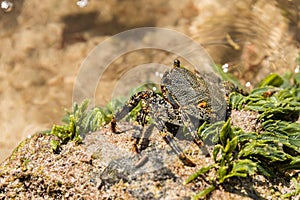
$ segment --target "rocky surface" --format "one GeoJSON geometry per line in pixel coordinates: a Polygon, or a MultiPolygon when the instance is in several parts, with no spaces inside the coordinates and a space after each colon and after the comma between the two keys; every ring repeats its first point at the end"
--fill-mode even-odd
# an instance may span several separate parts
{"type": "MultiPolygon", "coordinates": [[[[0,199],[61,199],[65,198],[72,199],[189,199],[198,192],[209,185],[201,178],[185,186],[183,182],[190,174],[213,161],[209,158],[204,156],[196,145],[191,142],[182,140],[178,141],[195,163],[197,167],[187,167],[173,154],[170,148],[155,131],[150,138],[149,147],[139,154],[132,150],[134,139],[140,131],[140,127],[125,122],[118,125],[122,131],[126,131],[121,134],[113,134],[108,127],[104,127],[99,131],[87,134],[82,144],[78,145],[73,142],[62,145],[60,151],[56,153],[51,150],[50,141],[56,137],[43,134],[36,134],[22,142],[10,157],[0,165],[0,199]]],[[[221,186],[210,195],[207,199],[277,199],[282,192],[288,192],[295,187],[288,180],[279,177],[271,181],[261,176],[231,179],[221,187],[221,186]]]]}

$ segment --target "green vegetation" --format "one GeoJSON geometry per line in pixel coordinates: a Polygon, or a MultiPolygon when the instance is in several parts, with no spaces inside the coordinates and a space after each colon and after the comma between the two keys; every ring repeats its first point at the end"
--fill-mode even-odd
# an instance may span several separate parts
{"type": "Polygon", "coordinates": [[[61,144],[65,144],[70,141],[74,141],[77,143],[81,143],[83,137],[86,133],[95,131],[97,130],[112,119],[112,113],[123,103],[119,100],[110,101],[105,108],[101,108],[97,107],[90,109],[88,109],[88,105],[89,101],[85,100],[81,105],[75,103],[71,112],[67,111],[67,113],[63,119],[63,122],[67,125],[55,125],[53,126],[50,134],[57,136],[60,141],[54,140],[51,141],[51,146],[54,152],[58,151],[61,144]]]}
{"type": "MultiPolygon", "coordinates": [[[[227,181],[232,177],[245,177],[257,174],[261,174],[267,178],[272,178],[279,174],[283,176],[287,176],[287,170],[293,170],[300,169],[300,124],[298,121],[300,110],[300,74],[296,74],[291,84],[290,81],[291,75],[284,77],[275,74],[271,74],[262,81],[257,88],[252,91],[247,97],[235,92],[230,94],[230,103],[231,109],[256,111],[260,114],[258,120],[261,125],[258,132],[246,132],[238,127],[232,127],[229,120],[226,122],[219,122],[210,125],[205,123],[199,129],[199,134],[205,141],[209,138],[216,144],[213,149],[212,158],[214,163],[208,166],[202,168],[187,178],[184,183],[186,184],[197,179],[201,175],[206,174],[207,180],[211,185],[206,189],[198,193],[193,199],[197,199],[207,195],[220,185],[227,181]]],[[[298,179],[292,178],[296,189],[292,193],[282,194],[281,198],[289,198],[292,196],[300,195],[299,176],[298,179]]]]}
{"type": "MultiPolygon", "coordinates": [[[[70,142],[68,141],[73,141],[77,143],[81,143],[83,136],[88,133],[98,130],[104,125],[108,123],[112,120],[113,114],[115,111],[123,105],[125,101],[124,98],[116,98],[108,103],[104,108],[96,107],[89,109],[88,108],[89,101],[87,100],[84,101],[79,105],[75,102],[71,111],[67,111],[62,121],[66,124],[64,125],[54,125],[51,130],[49,134],[57,136],[58,140],[51,140],[50,144],[54,152],[58,152],[61,145],[70,142]]],[[[137,114],[140,109],[140,104],[131,112],[128,118],[132,119],[136,119],[137,114]]],[[[45,133],[49,133],[48,131],[45,133]]]]}

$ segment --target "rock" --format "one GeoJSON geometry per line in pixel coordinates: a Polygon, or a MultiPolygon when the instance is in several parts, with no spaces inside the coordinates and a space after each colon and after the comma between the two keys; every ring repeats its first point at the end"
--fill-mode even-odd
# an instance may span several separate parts
{"type": "MultiPolygon", "coordinates": [[[[209,186],[202,177],[184,186],[183,181],[190,175],[202,167],[212,163],[211,159],[204,156],[196,145],[188,141],[178,139],[178,144],[183,147],[190,157],[195,163],[197,167],[190,167],[184,166],[171,149],[163,140],[156,131],[152,133],[148,147],[139,153],[133,151],[134,135],[136,138],[141,128],[126,122],[119,123],[119,128],[125,132],[121,134],[112,134],[107,126],[98,131],[87,134],[82,143],[78,145],[72,142],[62,145],[59,153],[54,153],[51,148],[50,141],[56,140],[55,136],[44,134],[36,134],[22,142],[15,150],[11,156],[0,165],[0,198],[7,198],[34,199],[38,198],[49,199],[60,199],[64,198],[79,199],[188,199],[209,186]]],[[[290,180],[280,177],[273,181],[269,180],[257,175],[249,178],[233,178],[212,192],[208,199],[239,199],[264,198],[276,195],[276,188],[281,188],[286,191],[290,190],[290,180]],[[275,189],[269,190],[270,186],[275,189]]]]}

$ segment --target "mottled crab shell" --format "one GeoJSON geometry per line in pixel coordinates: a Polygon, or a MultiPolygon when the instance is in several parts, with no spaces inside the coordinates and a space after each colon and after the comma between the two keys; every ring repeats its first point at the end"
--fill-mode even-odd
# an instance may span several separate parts
{"type": "Polygon", "coordinates": [[[223,116],[225,116],[226,108],[226,103],[223,95],[221,95],[220,88],[209,81],[185,68],[181,67],[178,65],[174,64],[174,67],[163,75],[161,83],[166,88],[168,95],[168,99],[174,107],[179,107],[190,115],[197,118],[201,120],[213,122],[215,121],[222,120],[223,116]],[[219,94],[219,95],[212,97],[211,94],[214,93],[219,94]],[[209,86],[211,89],[210,91],[209,86]]]}
{"type": "Polygon", "coordinates": [[[205,101],[209,104],[209,98],[210,96],[209,91],[205,82],[200,76],[197,76],[190,71],[184,68],[174,67],[169,71],[165,73],[162,79],[162,85],[166,86],[168,93],[174,98],[181,108],[183,106],[193,105],[197,106],[200,103],[205,101]]]}

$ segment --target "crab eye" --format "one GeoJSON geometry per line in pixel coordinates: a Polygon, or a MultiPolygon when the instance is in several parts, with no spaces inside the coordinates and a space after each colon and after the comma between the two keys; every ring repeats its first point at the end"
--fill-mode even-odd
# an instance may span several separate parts
{"type": "Polygon", "coordinates": [[[180,61],[177,59],[176,58],[173,62],[173,66],[176,67],[180,67],[180,61]]]}

